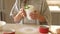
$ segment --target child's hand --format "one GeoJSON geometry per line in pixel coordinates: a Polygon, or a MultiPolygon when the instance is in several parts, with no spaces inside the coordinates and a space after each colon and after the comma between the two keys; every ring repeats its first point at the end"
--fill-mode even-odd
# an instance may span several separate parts
{"type": "Polygon", "coordinates": [[[41,14],[37,11],[32,12],[30,13],[30,17],[33,19],[38,19],[40,15],[41,14]]]}
{"type": "Polygon", "coordinates": [[[14,22],[19,22],[22,18],[26,17],[26,14],[24,9],[22,7],[20,10],[14,18],[14,22]]]}
{"type": "Polygon", "coordinates": [[[41,22],[45,22],[46,21],[45,17],[40,14],[40,13],[41,12],[35,11],[30,13],[30,17],[33,19],[37,19],[41,22]]]}

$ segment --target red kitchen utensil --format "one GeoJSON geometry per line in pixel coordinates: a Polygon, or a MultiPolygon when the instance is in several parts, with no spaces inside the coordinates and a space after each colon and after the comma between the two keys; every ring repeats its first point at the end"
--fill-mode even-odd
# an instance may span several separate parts
{"type": "Polygon", "coordinates": [[[40,26],[39,29],[40,34],[48,34],[49,30],[49,28],[44,26],[40,26]]]}
{"type": "Polygon", "coordinates": [[[11,29],[12,30],[3,30],[3,34],[15,34],[15,30],[11,29]]]}

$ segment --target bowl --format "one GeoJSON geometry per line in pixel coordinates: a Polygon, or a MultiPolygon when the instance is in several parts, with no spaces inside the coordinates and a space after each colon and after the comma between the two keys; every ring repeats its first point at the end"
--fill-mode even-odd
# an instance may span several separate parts
{"type": "Polygon", "coordinates": [[[4,26],[6,23],[5,21],[0,21],[0,27],[4,26]]]}
{"type": "Polygon", "coordinates": [[[7,24],[6,23],[5,21],[0,21],[0,31],[4,30],[3,29],[3,26],[7,24]]]}

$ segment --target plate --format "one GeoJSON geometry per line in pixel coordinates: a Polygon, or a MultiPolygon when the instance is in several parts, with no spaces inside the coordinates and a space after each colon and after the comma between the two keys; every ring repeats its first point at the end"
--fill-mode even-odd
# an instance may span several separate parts
{"type": "Polygon", "coordinates": [[[37,28],[31,27],[22,27],[24,28],[20,28],[19,31],[26,34],[30,34],[37,33],[38,32],[37,28]]]}

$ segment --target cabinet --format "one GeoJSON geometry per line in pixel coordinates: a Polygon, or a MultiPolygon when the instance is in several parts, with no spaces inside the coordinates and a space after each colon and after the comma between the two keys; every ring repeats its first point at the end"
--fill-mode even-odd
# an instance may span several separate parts
{"type": "Polygon", "coordinates": [[[1,9],[1,0],[0,1],[0,11],[1,9]]]}
{"type": "Polygon", "coordinates": [[[58,25],[60,25],[60,11],[58,14],[58,25]]]}
{"type": "Polygon", "coordinates": [[[0,14],[0,22],[1,20],[1,12],[0,14]]]}
{"type": "Polygon", "coordinates": [[[0,12],[1,10],[1,0],[0,1],[0,12]]]}
{"type": "Polygon", "coordinates": [[[9,14],[10,16],[10,12],[13,5],[15,1],[16,0],[0,0],[0,12],[2,12],[2,19],[8,23],[13,23],[13,21],[10,17],[9,14]]]}
{"type": "Polygon", "coordinates": [[[60,25],[60,12],[52,12],[52,25],[60,25]]]}
{"type": "Polygon", "coordinates": [[[2,13],[2,7],[3,9],[2,5],[3,7],[2,3],[3,4],[2,0],[0,0],[0,22],[2,19],[2,15],[1,17],[2,13]]]}
{"type": "Polygon", "coordinates": [[[10,12],[13,5],[15,1],[16,0],[4,0],[4,11],[3,11],[5,15],[4,20],[8,23],[13,23],[13,20],[10,16],[10,12]]]}

